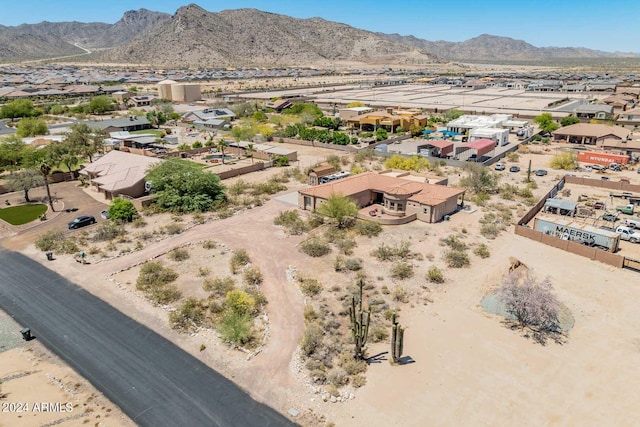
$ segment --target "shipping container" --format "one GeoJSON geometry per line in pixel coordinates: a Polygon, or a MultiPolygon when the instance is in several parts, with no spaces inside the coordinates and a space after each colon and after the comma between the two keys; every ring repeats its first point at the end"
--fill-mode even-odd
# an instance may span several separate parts
{"type": "Polygon", "coordinates": [[[598,164],[608,166],[613,163],[622,164],[627,164],[629,161],[629,155],[622,155],[606,153],[599,152],[579,151],[578,154],[578,158],[579,162],[594,164],[598,164]]]}
{"type": "Polygon", "coordinates": [[[570,240],[590,246],[597,246],[605,248],[612,253],[618,251],[620,237],[619,233],[602,229],[589,225],[577,222],[567,219],[544,216],[535,217],[534,225],[534,229],[543,233],[565,240],[570,240]]]}

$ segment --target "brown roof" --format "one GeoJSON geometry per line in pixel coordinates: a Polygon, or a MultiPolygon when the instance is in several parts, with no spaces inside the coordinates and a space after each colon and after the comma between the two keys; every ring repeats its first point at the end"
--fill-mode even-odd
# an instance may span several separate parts
{"type": "Polygon", "coordinates": [[[98,175],[92,181],[100,186],[101,189],[109,191],[115,191],[129,188],[145,179],[147,170],[152,166],[162,161],[158,158],[139,155],[116,150],[112,150],[80,171],[80,173],[88,175],[98,175]]]}
{"type": "Polygon", "coordinates": [[[410,195],[409,200],[418,202],[422,204],[434,206],[442,203],[465,192],[465,190],[440,185],[436,185],[425,183],[421,183],[397,177],[383,175],[372,172],[367,172],[360,174],[347,177],[339,180],[324,184],[299,190],[300,194],[318,197],[323,199],[327,199],[333,194],[341,194],[346,196],[350,196],[365,191],[370,190],[397,195],[410,195]]]}
{"type": "Polygon", "coordinates": [[[600,124],[580,123],[563,127],[551,133],[555,136],[558,135],[585,136],[600,138],[608,135],[612,135],[619,138],[625,138],[629,136],[630,132],[629,130],[619,126],[612,126],[600,124]]]}
{"type": "Polygon", "coordinates": [[[318,166],[311,169],[310,172],[315,172],[318,176],[322,176],[323,174],[327,174],[331,173],[335,171],[335,167],[330,164],[322,164],[318,166]]]}

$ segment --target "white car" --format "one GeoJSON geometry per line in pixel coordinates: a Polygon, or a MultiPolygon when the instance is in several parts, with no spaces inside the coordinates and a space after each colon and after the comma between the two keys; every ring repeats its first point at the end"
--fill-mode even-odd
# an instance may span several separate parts
{"type": "Polygon", "coordinates": [[[620,238],[623,240],[627,240],[631,242],[632,243],[636,243],[640,242],[640,232],[637,231],[628,227],[622,226],[618,226],[615,231],[620,234],[620,238]]]}
{"type": "Polygon", "coordinates": [[[497,171],[504,171],[506,169],[506,165],[504,163],[498,162],[500,163],[496,163],[494,169],[497,171]]]}

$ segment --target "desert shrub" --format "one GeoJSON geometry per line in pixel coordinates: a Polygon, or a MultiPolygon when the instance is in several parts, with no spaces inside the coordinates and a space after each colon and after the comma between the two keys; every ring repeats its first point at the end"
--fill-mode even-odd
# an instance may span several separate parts
{"type": "Polygon", "coordinates": [[[336,244],[335,243],[342,239],[344,239],[348,236],[345,230],[340,228],[334,227],[330,227],[325,230],[325,231],[323,235],[324,238],[327,242],[336,244]]]}
{"type": "Polygon", "coordinates": [[[345,270],[346,268],[345,263],[345,259],[342,255],[338,255],[335,259],[333,264],[335,272],[340,272],[345,270]]]}
{"type": "Polygon", "coordinates": [[[169,320],[172,328],[175,329],[186,332],[191,331],[200,326],[205,318],[205,309],[201,302],[195,298],[187,298],[176,311],[171,312],[169,315],[169,320]]]}
{"type": "Polygon", "coordinates": [[[324,224],[324,217],[316,213],[313,213],[309,218],[307,222],[308,225],[310,229],[316,228],[324,224]]]}
{"type": "Polygon", "coordinates": [[[206,279],[203,284],[203,288],[206,292],[210,292],[219,297],[224,297],[229,292],[235,288],[235,280],[231,277],[226,277],[222,278],[206,279]]]}
{"type": "Polygon", "coordinates": [[[387,340],[389,336],[389,332],[386,330],[388,329],[381,326],[377,326],[372,329],[371,328],[370,337],[373,343],[381,342],[387,340]]]}
{"type": "Polygon", "coordinates": [[[380,261],[389,261],[395,259],[395,253],[393,248],[383,243],[373,251],[372,251],[371,255],[378,259],[380,261]]]}
{"type": "Polygon", "coordinates": [[[549,337],[559,341],[563,333],[560,322],[561,305],[553,293],[552,284],[548,278],[538,281],[533,274],[521,274],[514,272],[505,277],[502,284],[497,293],[500,299],[506,307],[508,313],[512,316],[517,327],[522,328],[527,328],[533,331],[534,338],[543,345],[549,337]]]}
{"type": "Polygon", "coordinates": [[[163,267],[160,263],[154,262],[148,262],[142,266],[136,284],[136,288],[144,293],[151,300],[159,304],[166,304],[174,301],[180,298],[180,292],[173,283],[179,275],[174,271],[168,268],[163,267]]]}
{"type": "Polygon", "coordinates": [[[338,239],[335,243],[336,247],[345,255],[350,255],[353,253],[353,249],[357,246],[356,241],[352,238],[348,237],[344,237],[346,238],[338,239]]]}
{"type": "Polygon", "coordinates": [[[494,239],[500,234],[501,230],[498,226],[498,225],[491,223],[487,224],[485,224],[481,225],[480,232],[483,236],[489,239],[494,239]]]}
{"type": "Polygon", "coordinates": [[[316,322],[313,322],[308,324],[303,335],[301,339],[301,348],[304,354],[308,357],[312,355],[320,349],[323,340],[324,334],[324,330],[320,324],[316,322]]]}
{"type": "Polygon", "coordinates": [[[299,277],[298,280],[302,293],[307,296],[314,296],[318,294],[322,291],[323,287],[321,283],[318,280],[310,278],[299,277]]]}
{"type": "Polygon", "coordinates": [[[413,265],[403,262],[397,262],[390,270],[390,276],[395,279],[403,280],[414,276],[413,265]]]}
{"type": "Polygon", "coordinates": [[[444,281],[444,276],[442,272],[437,266],[433,265],[429,268],[429,269],[426,276],[429,281],[433,283],[443,283],[444,281]]]}
{"type": "Polygon", "coordinates": [[[243,277],[245,284],[250,285],[257,286],[263,282],[263,276],[259,269],[255,267],[251,267],[253,268],[248,269],[244,272],[243,277]]]}
{"type": "Polygon", "coordinates": [[[354,388],[358,388],[362,387],[366,385],[367,381],[366,377],[362,375],[357,375],[353,377],[352,378],[351,383],[354,388]]]}
{"type": "Polygon", "coordinates": [[[183,248],[175,248],[168,252],[168,256],[171,260],[179,262],[189,259],[190,256],[188,250],[187,250],[183,248]]]}
{"type": "Polygon", "coordinates": [[[328,254],[331,250],[329,244],[325,241],[321,239],[316,237],[312,237],[304,241],[300,244],[300,248],[302,252],[310,256],[315,257],[320,257],[328,254]]]}
{"type": "Polygon", "coordinates": [[[71,254],[75,253],[79,251],[79,246],[73,238],[67,238],[58,242],[56,249],[56,251],[65,254],[71,254]]]}
{"type": "Polygon", "coordinates": [[[233,274],[237,274],[242,267],[244,267],[250,263],[250,259],[245,249],[234,252],[231,258],[230,263],[231,270],[233,274]]]}
{"type": "Polygon", "coordinates": [[[518,162],[520,157],[520,155],[516,152],[511,152],[507,154],[506,157],[509,162],[518,162]]]}
{"type": "Polygon", "coordinates": [[[349,377],[347,373],[344,369],[340,368],[333,368],[327,376],[328,381],[334,386],[338,388],[347,385],[349,381],[349,377]]]}
{"type": "Polygon", "coordinates": [[[443,239],[441,239],[442,242],[452,250],[461,251],[463,251],[467,249],[467,244],[455,235],[449,235],[449,236],[443,239]]]}
{"type": "Polygon", "coordinates": [[[455,268],[461,268],[470,266],[470,261],[467,253],[463,251],[451,249],[446,252],[444,257],[448,267],[455,268]]]}
{"type": "Polygon", "coordinates": [[[184,229],[183,225],[182,224],[174,223],[170,223],[163,228],[165,233],[169,235],[176,235],[181,233],[184,229]]]}
{"type": "Polygon", "coordinates": [[[36,248],[42,251],[53,251],[58,243],[60,241],[64,239],[64,232],[57,230],[52,230],[38,236],[35,242],[36,248]]]}
{"type": "Polygon", "coordinates": [[[405,288],[401,286],[396,286],[393,291],[392,296],[393,300],[397,302],[401,302],[404,303],[408,302],[408,294],[405,288]]]}
{"type": "Polygon", "coordinates": [[[216,242],[215,242],[211,240],[207,240],[203,242],[202,247],[205,249],[215,249],[217,246],[216,242]]]}
{"type": "Polygon", "coordinates": [[[360,374],[366,372],[367,368],[367,363],[363,360],[359,360],[354,358],[352,353],[342,353],[339,357],[338,363],[341,368],[349,375],[353,375],[360,374]]]}
{"type": "Polygon", "coordinates": [[[125,229],[123,223],[119,222],[105,221],[95,228],[95,232],[93,236],[93,241],[106,241],[114,239],[125,234],[125,229]]]}
{"type": "Polygon", "coordinates": [[[141,228],[147,225],[146,221],[141,217],[137,216],[132,222],[132,226],[136,228],[141,228]]]}
{"type": "Polygon", "coordinates": [[[240,314],[246,314],[250,315],[254,313],[256,309],[256,302],[254,298],[246,292],[238,289],[233,289],[226,294],[224,302],[224,306],[227,311],[231,311],[240,314]]]}
{"type": "Polygon", "coordinates": [[[562,152],[553,156],[550,162],[550,167],[555,169],[566,170],[572,170],[577,169],[578,165],[578,159],[576,154],[569,152],[562,152]]]}
{"type": "Polygon", "coordinates": [[[218,331],[224,341],[232,342],[237,345],[245,345],[251,341],[253,337],[253,327],[250,315],[246,313],[240,313],[233,311],[227,311],[223,316],[218,326],[218,331]]]}
{"type": "Polygon", "coordinates": [[[349,258],[344,261],[344,267],[349,270],[352,271],[358,271],[362,269],[362,262],[360,259],[356,258],[349,258]]]}
{"type": "Polygon", "coordinates": [[[284,227],[288,234],[293,235],[300,235],[309,230],[309,225],[302,219],[296,210],[291,210],[282,212],[274,219],[274,224],[284,227]]]}
{"type": "Polygon", "coordinates": [[[200,266],[198,270],[199,277],[200,276],[206,276],[210,274],[210,269],[207,267],[200,266]]]}
{"type": "Polygon", "coordinates": [[[313,306],[309,304],[308,304],[304,306],[303,315],[306,323],[308,323],[312,322],[318,318],[318,315],[313,306]]]}
{"type": "Polygon", "coordinates": [[[480,244],[473,250],[474,254],[484,259],[490,257],[490,252],[488,247],[484,244],[480,244]]]}
{"type": "Polygon", "coordinates": [[[361,235],[368,237],[374,237],[379,235],[382,231],[382,227],[379,223],[371,221],[364,221],[360,220],[354,225],[354,230],[361,235]]]}

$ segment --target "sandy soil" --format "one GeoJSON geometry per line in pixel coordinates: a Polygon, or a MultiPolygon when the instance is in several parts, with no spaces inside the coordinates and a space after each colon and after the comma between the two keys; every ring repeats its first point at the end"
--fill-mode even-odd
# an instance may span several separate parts
{"type": "MultiPolygon", "coordinates": [[[[408,303],[388,301],[389,305],[400,309],[402,324],[407,326],[405,352],[415,363],[392,367],[385,359],[368,367],[367,385],[355,391],[355,399],[340,403],[324,402],[299,366],[296,350],[304,328],[302,313],[305,299],[287,277],[287,269],[291,266],[322,281],[327,288],[334,283],[344,288],[353,282],[354,275],[334,272],[332,266],[336,253],[317,260],[302,254],[295,247],[304,237],[287,237],[271,220],[280,211],[293,208],[274,200],[226,219],[195,226],[177,236],[149,243],[141,250],[122,257],[84,266],[63,258],[47,265],[171,340],[238,383],[258,399],[284,412],[289,408],[322,415],[339,426],[376,425],[633,425],[640,415],[634,391],[640,375],[636,367],[640,361],[640,313],[630,301],[640,298],[637,274],[624,271],[515,236],[511,228],[493,241],[478,235],[478,222],[488,207],[452,215],[451,221],[436,224],[412,223],[399,227],[385,227],[384,233],[375,239],[359,238],[353,256],[362,258],[367,275],[375,282],[376,288],[402,286],[409,293],[408,303]],[[125,283],[133,283],[135,271],[129,269],[149,259],[160,256],[173,248],[206,239],[217,240],[232,249],[245,249],[266,278],[261,288],[268,300],[269,340],[262,351],[248,361],[246,355],[221,344],[214,333],[179,334],[168,327],[166,309],[151,306],[125,283]],[[566,344],[542,346],[505,327],[498,317],[483,312],[479,305],[483,296],[498,285],[509,264],[509,257],[518,257],[540,276],[550,276],[559,299],[571,310],[576,322],[566,344]],[[454,233],[472,247],[480,243],[488,244],[492,257],[483,259],[471,254],[471,268],[445,270],[446,284],[438,285],[427,284],[424,275],[431,264],[444,268],[440,239],[454,233]],[[375,262],[369,254],[380,242],[395,244],[403,240],[410,241],[412,250],[423,256],[413,261],[415,277],[401,282],[389,278],[389,264],[375,262]],[[119,271],[124,287],[104,279],[119,271]],[[200,344],[206,344],[207,350],[199,352],[200,344]]],[[[543,167],[550,171],[548,177],[534,177],[539,186],[533,194],[543,195],[557,174],[547,166],[551,154],[522,156],[519,163],[523,170],[531,156],[534,168],[543,167]]],[[[501,172],[504,181],[522,185],[523,173],[513,173],[501,172]]],[[[367,351],[371,356],[388,351],[388,343],[372,344],[367,351]]],[[[31,246],[22,251],[43,262],[43,256],[31,246]]],[[[526,209],[521,202],[507,202],[516,213],[526,209]]],[[[229,263],[222,256],[211,259],[210,271],[216,271],[217,261],[229,263]]],[[[319,425],[315,417],[297,418],[307,425],[319,425]]],[[[146,219],[153,226],[154,216],[146,219]]]]}
{"type": "MultiPolygon", "coordinates": [[[[67,366],[40,344],[37,339],[27,342],[13,340],[11,349],[2,348],[0,355],[0,427],[27,427],[60,425],[69,427],[83,425],[123,427],[135,425],[119,408],[108,400],[87,381],[67,366]]],[[[0,313],[0,330],[19,336],[19,327],[5,313],[0,313]]]]}

